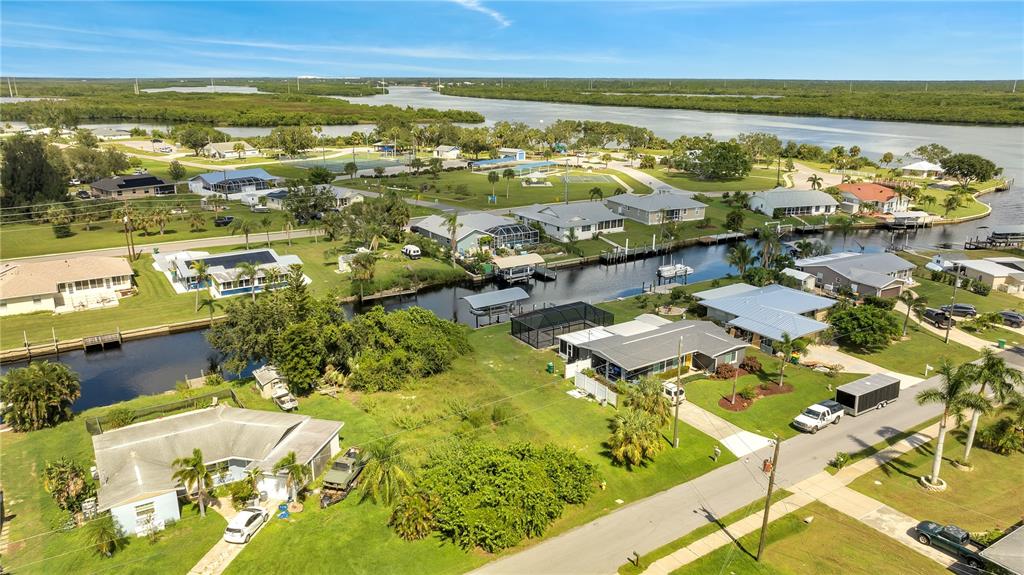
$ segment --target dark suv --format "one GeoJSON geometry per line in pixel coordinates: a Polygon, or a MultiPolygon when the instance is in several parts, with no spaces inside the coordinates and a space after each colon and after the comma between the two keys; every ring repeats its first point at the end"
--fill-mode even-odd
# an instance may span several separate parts
{"type": "Polygon", "coordinates": [[[945,329],[945,328],[954,326],[956,322],[950,316],[946,311],[932,308],[926,308],[923,314],[923,319],[938,328],[945,329]]]}
{"type": "Polygon", "coordinates": [[[941,307],[941,310],[946,312],[955,317],[965,317],[972,318],[978,315],[978,313],[974,305],[968,304],[954,304],[950,305],[945,305],[941,307]]]}
{"type": "Polygon", "coordinates": [[[229,226],[233,222],[234,218],[233,216],[219,216],[214,219],[214,225],[217,227],[222,227],[229,226]]]}
{"type": "Polygon", "coordinates": [[[1024,314],[1016,311],[1008,310],[1004,310],[997,313],[1001,316],[1003,324],[1014,328],[1019,328],[1024,327],[1024,314]]]}

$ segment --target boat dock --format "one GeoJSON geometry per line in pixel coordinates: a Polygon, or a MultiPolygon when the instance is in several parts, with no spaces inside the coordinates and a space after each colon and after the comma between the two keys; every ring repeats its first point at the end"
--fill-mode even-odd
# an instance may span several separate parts
{"type": "Polygon", "coordinates": [[[701,244],[708,245],[712,245],[720,243],[741,240],[746,238],[747,234],[740,232],[729,232],[720,234],[708,235],[699,237],[698,240],[701,244]]]}
{"type": "Polygon", "coordinates": [[[116,348],[122,345],[123,339],[119,328],[117,332],[90,336],[82,337],[82,349],[88,352],[93,351],[100,351],[112,348],[116,348]]]}
{"type": "Polygon", "coordinates": [[[539,266],[535,266],[533,274],[534,278],[539,280],[546,281],[554,281],[557,277],[557,272],[553,270],[543,266],[537,265],[539,266]]]}

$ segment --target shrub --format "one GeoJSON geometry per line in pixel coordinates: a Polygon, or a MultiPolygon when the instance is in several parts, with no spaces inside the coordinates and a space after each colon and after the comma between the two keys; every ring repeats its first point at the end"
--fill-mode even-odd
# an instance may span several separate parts
{"type": "Polygon", "coordinates": [[[246,480],[231,483],[227,487],[227,491],[231,499],[233,508],[237,510],[245,507],[252,499],[258,495],[251,482],[246,480]]]}
{"type": "Polygon", "coordinates": [[[114,429],[130,425],[135,419],[135,414],[133,409],[123,406],[112,409],[108,414],[106,426],[110,429],[114,429]]]}
{"type": "Polygon", "coordinates": [[[870,295],[864,297],[863,304],[885,310],[893,310],[897,301],[893,298],[884,298],[870,295]]]}
{"type": "Polygon", "coordinates": [[[714,379],[731,379],[735,377],[738,372],[737,368],[730,364],[724,364],[718,366],[715,371],[714,379]]]}
{"type": "Polygon", "coordinates": [[[739,396],[745,400],[754,400],[758,394],[756,388],[752,385],[748,385],[740,389],[737,393],[739,396]]]}
{"type": "Polygon", "coordinates": [[[986,296],[990,294],[991,288],[986,284],[979,281],[973,281],[970,286],[970,291],[974,293],[982,296],[986,296]]]}
{"type": "Polygon", "coordinates": [[[435,514],[440,503],[435,496],[422,492],[404,495],[400,498],[391,515],[388,523],[400,537],[408,541],[418,540],[427,537],[436,525],[435,514]]]}
{"type": "Polygon", "coordinates": [[[462,420],[468,420],[470,416],[470,409],[466,401],[460,398],[451,398],[446,401],[447,412],[452,415],[462,420]]]}
{"type": "Polygon", "coordinates": [[[975,541],[984,547],[989,546],[994,543],[1004,535],[1004,532],[999,529],[995,528],[988,531],[971,534],[971,539],[975,541]]]}
{"type": "Polygon", "coordinates": [[[750,356],[746,356],[740,365],[741,368],[749,373],[754,373],[758,372],[762,370],[762,366],[760,362],[756,357],[750,356]]]}
{"type": "Polygon", "coordinates": [[[507,403],[499,403],[494,406],[491,412],[491,420],[496,425],[503,425],[509,423],[519,415],[519,410],[512,405],[507,403]]]}
{"type": "Polygon", "coordinates": [[[205,376],[205,385],[210,386],[219,386],[225,383],[226,381],[220,374],[214,373],[205,376]]]}
{"type": "Polygon", "coordinates": [[[851,459],[849,455],[845,452],[837,452],[833,459],[829,463],[830,466],[838,470],[843,468],[850,463],[851,459]]]}

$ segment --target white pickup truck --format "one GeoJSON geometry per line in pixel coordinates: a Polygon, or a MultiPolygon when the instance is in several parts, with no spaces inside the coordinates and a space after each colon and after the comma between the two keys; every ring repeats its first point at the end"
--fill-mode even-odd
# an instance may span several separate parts
{"type": "Polygon", "coordinates": [[[815,434],[820,429],[830,424],[838,424],[844,412],[844,406],[835,401],[831,400],[825,400],[807,408],[800,414],[794,418],[793,425],[797,428],[815,434]]]}

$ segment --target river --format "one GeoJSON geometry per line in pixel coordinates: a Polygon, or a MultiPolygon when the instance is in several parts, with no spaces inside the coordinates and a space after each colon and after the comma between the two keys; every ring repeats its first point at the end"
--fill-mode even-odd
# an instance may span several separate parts
{"type": "MultiPolygon", "coordinates": [[[[869,121],[823,118],[794,117],[564,104],[454,97],[415,87],[392,87],[387,95],[346,99],[359,103],[472,110],[484,115],[489,126],[500,120],[521,121],[539,128],[557,119],[582,119],[619,122],[647,127],[659,136],[672,140],[682,134],[695,135],[710,132],[717,137],[731,137],[744,132],[769,131],[783,139],[823,146],[860,146],[866,156],[878,156],[887,151],[900,155],[922,144],[938,142],[956,151],[977,153],[994,161],[1018,182],[1011,191],[982,196],[993,207],[992,215],[982,220],[913,232],[899,243],[926,249],[984,234],[984,228],[1001,224],[1018,224],[1024,220],[1024,128],[869,121]]],[[[74,408],[80,410],[170,389],[187,375],[194,376],[209,365],[213,352],[200,331],[126,343],[121,350],[89,355],[79,352],[63,354],[59,358],[81,374],[84,392],[74,408]]],[[[561,270],[556,281],[530,285],[531,297],[526,307],[580,300],[596,302],[639,293],[642,285],[656,281],[656,271],[664,257],[612,266],[592,266],[561,270]]],[[[390,309],[420,304],[441,316],[473,325],[473,319],[461,297],[476,292],[498,289],[494,284],[476,288],[446,287],[425,291],[413,297],[387,299],[379,303],[390,309]]],[[[721,277],[733,271],[723,260],[727,245],[682,248],[668,257],[677,262],[682,261],[695,269],[690,281],[721,277]]],[[[846,239],[848,249],[882,250],[890,243],[889,233],[864,230],[846,239]]],[[[371,130],[372,125],[324,127],[327,134],[338,135],[371,130]]],[[[267,128],[221,127],[237,137],[270,133],[267,128]]],[[[167,129],[164,125],[124,123],[83,125],[128,128],[138,125],[147,129],[167,129]]],[[[828,232],[822,237],[837,250],[842,248],[842,238],[828,232]]]]}

